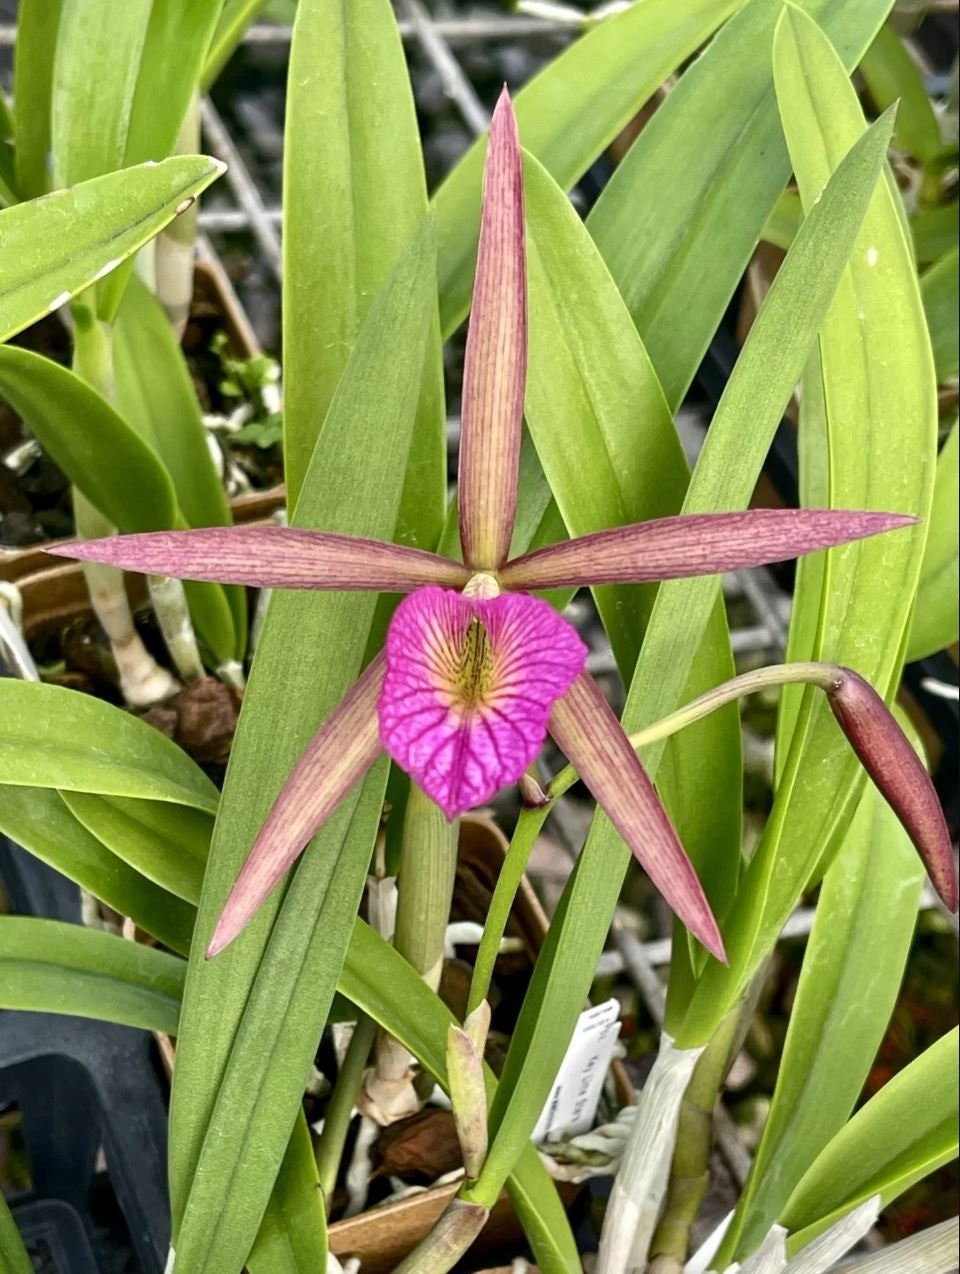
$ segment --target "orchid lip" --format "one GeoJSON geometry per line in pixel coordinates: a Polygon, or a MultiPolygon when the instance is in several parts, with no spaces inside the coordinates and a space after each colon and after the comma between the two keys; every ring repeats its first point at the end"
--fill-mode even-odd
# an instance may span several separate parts
{"type": "Polygon", "coordinates": [[[584,666],[586,649],[576,632],[543,601],[517,593],[480,598],[430,586],[411,595],[397,608],[387,638],[387,673],[378,705],[382,746],[451,819],[489,799],[502,786],[518,781],[543,744],[550,710],[584,666]]]}

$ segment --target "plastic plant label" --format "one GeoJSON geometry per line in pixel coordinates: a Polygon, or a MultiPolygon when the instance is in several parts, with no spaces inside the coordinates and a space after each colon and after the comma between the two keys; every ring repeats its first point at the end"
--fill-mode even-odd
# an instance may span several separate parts
{"type": "Polygon", "coordinates": [[[550,1094],[532,1135],[535,1144],[589,1131],[594,1121],[604,1080],[620,1030],[620,1004],[615,998],[585,1010],[580,1016],[550,1094]]]}

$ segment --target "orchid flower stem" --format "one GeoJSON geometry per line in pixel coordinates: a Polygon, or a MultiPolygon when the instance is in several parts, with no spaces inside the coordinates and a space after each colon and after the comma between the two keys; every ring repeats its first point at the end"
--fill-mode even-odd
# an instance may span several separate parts
{"type": "MultiPolygon", "coordinates": [[[[638,752],[649,745],[671,736],[729,703],[759,691],[788,684],[802,683],[815,685],[826,691],[834,685],[839,670],[832,665],[812,662],[797,662],[766,667],[742,674],[705,693],[673,713],[629,736],[632,745],[638,752]]],[[[551,802],[566,792],[579,779],[575,769],[568,765],[557,774],[547,787],[547,795],[551,802]]]]}
{"type": "Polygon", "coordinates": [[[473,1011],[488,997],[495,963],[517,891],[533,847],[551,809],[551,803],[537,808],[524,808],[520,814],[494,889],[476,956],[469,992],[468,1013],[473,1011]]]}
{"type": "MultiPolygon", "coordinates": [[[[438,988],[442,969],[444,942],[450,912],[456,864],[458,822],[448,822],[442,811],[412,782],[404,818],[400,869],[397,881],[397,908],[394,945],[433,991],[438,988]]],[[[374,1071],[367,1081],[368,1114],[386,1123],[419,1110],[420,1102],[413,1087],[409,1053],[394,1037],[383,1031],[378,1038],[374,1071]]]]}
{"type": "Polygon", "coordinates": [[[347,1136],[361,1086],[363,1073],[377,1034],[376,1023],[364,1013],[358,1019],[337,1076],[325,1114],[323,1130],[317,1144],[315,1156],[320,1185],[326,1210],[329,1214],[347,1136]]]}
{"type": "MultiPolygon", "coordinates": [[[[468,1007],[471,1012],[488,996],[493,969],[519,883],[536,840],[556,800],[568,791],[579,778],[573,765],[566,765],[548,784],[546,790],[547,803],[535,808],[526,808],[521,811],[491,902],[477,954],[469,995],[468,1007]]],[[[637,750],[674,734],[730,702],[764,689],[789,683],[804,682],[828,689],[836,679],[837,670],[830,665],[813,663],[793,663],[763,668],[743,674],[717,687],[657,722],[630,736],[631,745],[637,750]]]]}

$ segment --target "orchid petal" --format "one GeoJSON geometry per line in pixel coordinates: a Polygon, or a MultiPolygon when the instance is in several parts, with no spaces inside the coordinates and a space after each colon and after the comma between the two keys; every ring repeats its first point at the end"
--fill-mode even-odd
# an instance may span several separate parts
{"type": "Polygon", "coordinates": [[[491,599],[470,598],[439,588],[424,588],[403,601],[394,615],[387,638],[387,674],[379,704],[381,735],[384,747],[451,819],[490,798],[503,785],[517,781],[543,745],[550,709],[583,668],[587,651],[574,630],[543,601],[523,595],[501,595],[491,599]]]}
{"type": "Polygon", "coordinates": [[[507,564],[498,573],[504,588],[538,590],[559,587],[654,581],[720,573],[787,560],[811,552],[914,524],[917,519],[901,514],[837,510],[754,509],[740,512],[673,516],[602,531],[531,552],[507,564]]]}
{"type": "Polygon", "coordinates": [[[430,583],[462,588],[471,574],[459,563],[421,550],[365,538],[286,527],[246,526],[135,534],[72,542],[47,549],[52,554],[114,565],[132,571],[182,578],[273,588],[387,591],[406,592],[430,583]]]}
{"type": "Polygon", "coordinates": [[[836,679],[827,691],[834,715],[865,769],[910,836],[940,897],[949,910],[956,911],[958,906],[958,879],[956,862],[942,807],[929,775],[912,745],[879,695],[863,678],[848,668],[838,668],[836,679]]]}
{"type": "Polygon", "coordinates": [[[516,511],[518,472],[526,366],[526,274],[521,160],[515,117],[505,88],[492,117],[487,155],[477,263],[463,381],[459,474],[459,527],[464,560],[477,569],[495,569],[507,558],[516,511]]]}
{"type": "Polygon", "coordinates": [[[218,953],[242,931],[265,899],[325,821],[381,754],[377,723],[376,702],[383,685],[386,660],[381,651],[325,721],[307,747],[276,800],[229,895],[206,952],[208,959],[218,953]]]}
{"type": "Polygon", "coordinates": [[[720,961],[726,960],[722,938],[699,879],[651,783],[617,719],[594,680],[583,672],[554,706],[548,730],[669,905],[694,936],[720,961]]]}

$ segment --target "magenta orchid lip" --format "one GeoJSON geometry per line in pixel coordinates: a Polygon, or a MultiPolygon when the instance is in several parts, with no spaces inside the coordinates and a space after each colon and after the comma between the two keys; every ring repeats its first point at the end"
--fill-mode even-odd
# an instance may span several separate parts
{"type": "MultiPolygon", "coordinates": [[[[421,550],[359,537],[284,528],[227,528],[129,535],[62,546],[52,552],[156,574],[258,586],[409,593],[392,618],[386,645],[314,736],[272,808],[226,902],[206,952],[212,957],[238,935],[318,829],[385,750],[451,819],[520,779],[550,732],[679,918],[715,958],[725,959],[723,940],[704,890],[630,742],[584,666],[586,649],[571,625],[532,593],[554,587],[636,582],[710,574],[774,562],[911,525],[917,519],[902,513],[807,509],[683,515],[601,531],[507,560],[515,517],[526,364],[526,285],[521,157],[512,105],[505,89],[492,119],[487,157],[476,276],[465,366],[458,492],[462,563],[421,550]]],[[[894,799],[945,899],[956,900],[955,876],[949,842],[929,815],[932,786],[913,769],[911,786],[898,785],[894,799]]],[[[898,729],[878,697],[848,728],[862,757],[877,759],[872,735],[898,729]]],[[[867,766],[884,785],[891,767],[881,761],[867,766]]]]}

